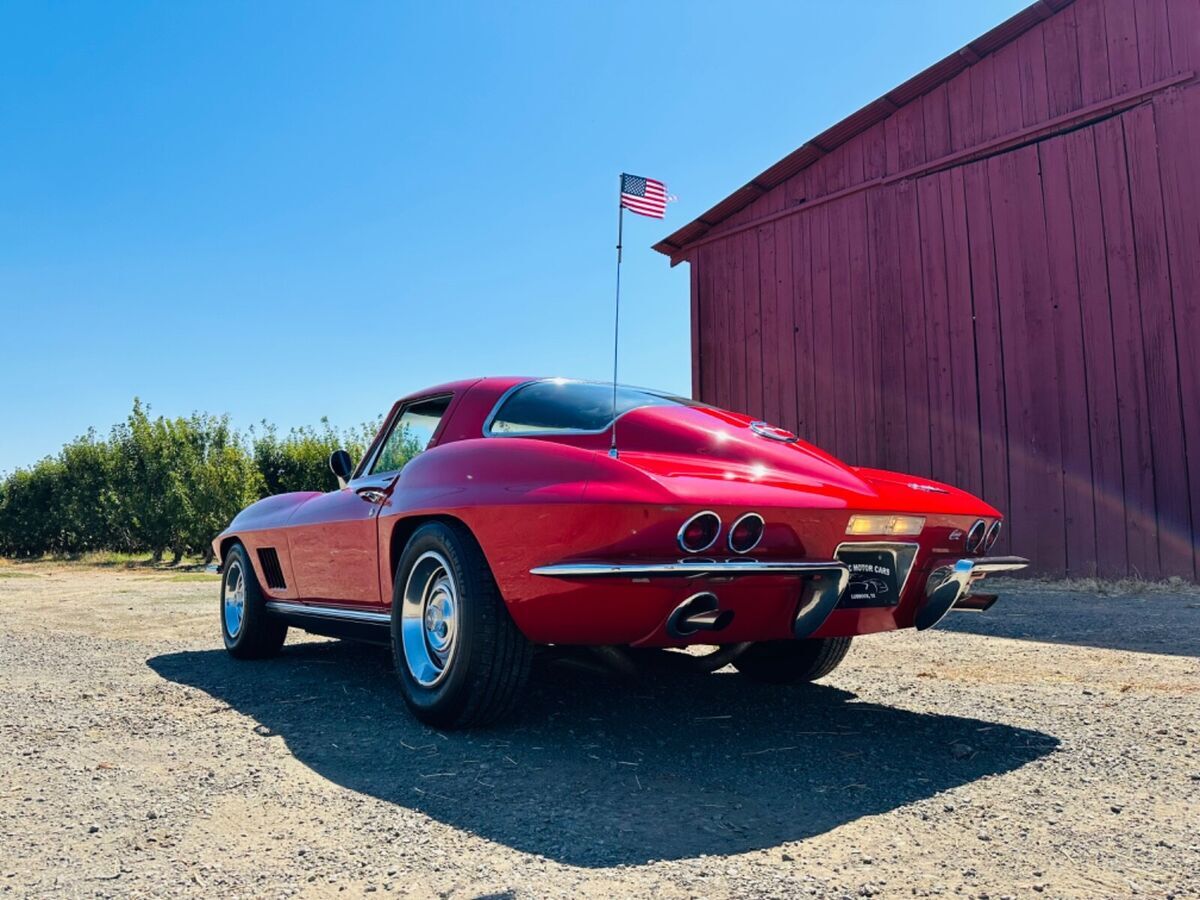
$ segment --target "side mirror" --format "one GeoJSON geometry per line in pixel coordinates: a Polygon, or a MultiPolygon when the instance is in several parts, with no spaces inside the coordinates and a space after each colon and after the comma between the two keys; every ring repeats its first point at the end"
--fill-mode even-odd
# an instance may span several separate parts
{"type": "Polygon", "coordinates": [[[347,481],[354,469],[354,464],[348,452],[343,449],[337,449],[329,456],[329,466],[331,470],[336,477],[341,488],[346,487],[347,481]]]}

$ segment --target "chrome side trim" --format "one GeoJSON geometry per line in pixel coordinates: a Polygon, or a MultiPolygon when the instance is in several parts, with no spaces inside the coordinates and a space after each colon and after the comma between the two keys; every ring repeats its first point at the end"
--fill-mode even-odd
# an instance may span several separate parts
{"type": "Polygon", "coordinates": [[[848,581],[849,571],[846,565],[838,561],[786,561],[731,560],[727,561],[686,561],[659,563],[617,563],[595,562],[562,563],[537,567],[530,570],[533,575],[562,578],[621,577],[683,577],[773,575],[796,575],[807,576],[823,574],[835,575],[848,581]]]}
{"type": "Polygon", "coordinates": [[[362,622],[383,625],[389,625],[391,621],[390,613],[374,612],[363,610],[308,605],[282,601],[266,601],[265,606],[269,611],[277,613],[362,622]]]}

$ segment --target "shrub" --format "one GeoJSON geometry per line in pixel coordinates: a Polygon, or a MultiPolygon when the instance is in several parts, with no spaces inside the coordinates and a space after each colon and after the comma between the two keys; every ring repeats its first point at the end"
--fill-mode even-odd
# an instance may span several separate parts
{"type": "Polygon", "coordinates": [[[361,459],[376,430],[367,424],[342,434],[331,426],[327,418],[322,418],[320,430],[309,427],[294,428],[281,438],[276,427],[263,421],[261,437],[252,430],[254,461],[263,478],[265,496],[296,491],[330,491],[337,488],[337,482],[328,464],[329,455],[336,449],[346,449],[354,460],[361,459]]]}
{"type": "Polygon", "coordinates": [[[297,428],[281,436],[274,426],[263,423],[260,435],[251,429],[249,440],[231,426],[228,416],[195,413],[188,417],[151,417],[149,408],[136,398],[129,416],[104,439],[91,430],[63,447],[59,454],[12,473],[0,481],[0,555],[31,557],[47,553],[78,553],[95,550],[152,553],[157,560],[169,549],[177,561],[185,552],[211,556],[210,542],[238,511],[261,496],[292,491],[336,489],[336,480],[328,468],[328,454],[341,446],[360,459],[376,430],[369,423],[341,434],[322,418],[320,429],[297,428]]]}
{"type": "Polygon", "coordinates": [[[18,470],[7,477],[0,487],[0,551],[9,556],[26,557],[54,551],[60,544],[58,530],[63,517],[60,504],[63,466],[59,460],[47,458],[26,469],[18,470]]]}

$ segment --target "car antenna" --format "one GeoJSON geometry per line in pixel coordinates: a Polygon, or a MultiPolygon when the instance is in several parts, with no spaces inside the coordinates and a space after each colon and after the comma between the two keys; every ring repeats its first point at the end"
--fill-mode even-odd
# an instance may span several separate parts
{"type": "Polygon", "coordinates": [[[624,206],[621,200],[621,190],[624,184],[625,177],[622,172],[619,181],[618,228],[616,278],[614,330],[613,371],[612,398],[612,432],[609,456],[614,459],[618,458],[617,439],[617,392],[619,337],[620,281],[622,254],[623,216],[624,206]]]}

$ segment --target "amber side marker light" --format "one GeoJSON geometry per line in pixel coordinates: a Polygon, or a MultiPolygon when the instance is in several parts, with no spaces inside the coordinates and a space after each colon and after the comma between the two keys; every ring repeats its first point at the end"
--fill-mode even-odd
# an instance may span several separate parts
{"type": "Polygon", "coordinates": [[[852,515],[847,525],[846,534],[851,535],[918,535],[923,529],[925,518],[920,516],[856,515],[852,515]]]}

